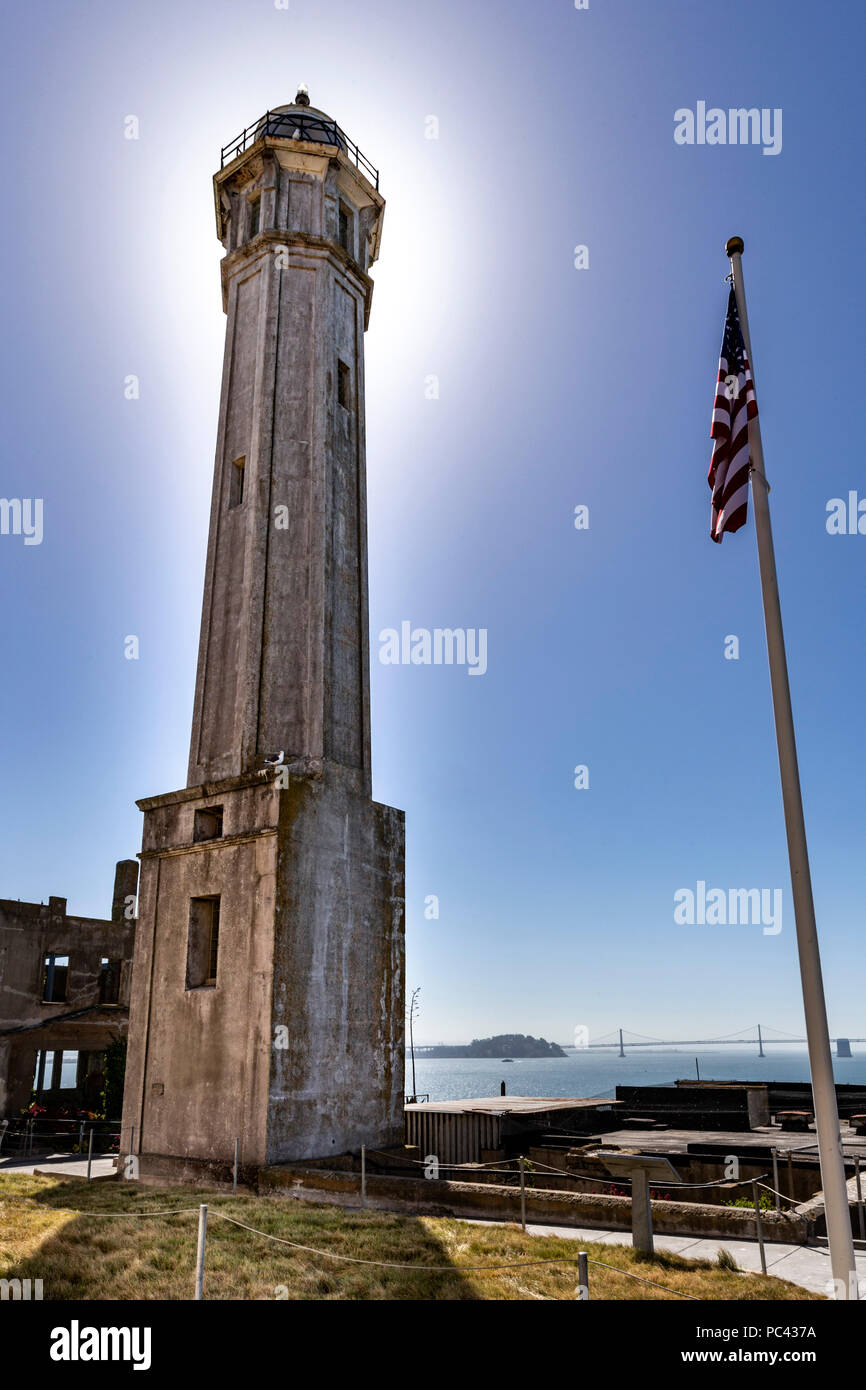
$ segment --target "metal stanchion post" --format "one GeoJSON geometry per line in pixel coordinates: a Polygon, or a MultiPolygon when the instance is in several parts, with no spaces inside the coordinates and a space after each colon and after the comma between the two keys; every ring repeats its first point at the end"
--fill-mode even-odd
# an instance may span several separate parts
{"type": "Polygon", "coordinates": [[[578,1255],[579,1293],[580,1300],[585,1301],[589,1301],[588,1264],[588,1258],[586,1252],[581,1251],[578,1255]]]}
{"type": "Polygon", "coordinates": [[[761,1266],[762,1273],[766,1275],[767,1271],[760,1206],[760,1194],[757,1181],[752,1181],[752,1187],[755,1213],[757,1237],[759,1246],[761,1266]]]}
{"type": "Polygon", "coordinates": [[[775,1146],[772,1150],[773,1178],[773,1184],[775,1191],[775,1205],[777,1212],[781,1210],[781,1200],[779,1194],[779,1177],[778,1152],[775,1146]]]}
{"type": "Polygon", "coordinates": [[[524,1159],[522,1155],[519,1158],[520,1188],[521,1226],[523,1231],[526,1232],[526,1209],[525,1186],[525,1180],[524,1159]]]}
{"type": "Polygon", "coordinates": [[[93,1126],[91,1125],[89,1133],[87,1168],[87,1182],[91,1183],[92,1154],[93,1142],[93,1126]]]}
{"type": "Polygon", "coordinates": [[[203,1285],[208,1204],[201,1204],[200,1209],[198,1233],[197,1256],[195,1287],[195,1301],[203,1301],[203,1285]]]}

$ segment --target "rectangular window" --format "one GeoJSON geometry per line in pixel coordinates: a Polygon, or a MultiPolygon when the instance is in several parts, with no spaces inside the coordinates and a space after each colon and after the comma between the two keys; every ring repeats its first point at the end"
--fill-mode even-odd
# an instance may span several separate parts
{"type": "Polygon", "coordinates": [[[78,1080],[78,1069],[79,1053],[75,1051],[64,1051],[54,1055],[61,1058],[59,1069],[55,1066],[54,1089],[70,1090],[76,1088],[78,1080]]]}
{"type": "Polygon", "coordinates": [[[190,905],[186,988],[191,989],[215,986],[217,981],[220,915],[220,897],[205,898],[191,898],[190,905]]]}
{"type": "Polygon", "coordinates": [[[102,958],[100,974],[100,1003],[106,1005],[115,1005],[119,1002],[121,963],[119,959],[102,958]]]}
{"type": "Polygon", "coordinates": [[[244,497],[245,469],[245,456],[233,461],[229,481],[229,507],[234,508],[242,504],[244,497]]]}
{"type": "Polygon", "coordinates": [[[338,237],[339,243],[350,255],[354,252],[351,242],[352,220],[352,214],[346,205],[341,202],[339,206],[338,217],[338,237]]]}
{"type": "Polygon", "coordinates": [[[50,1003],[59,1002],[65,1002],[67,995],[67,983],[69,960],[68,956],[64,955],[49,954],[45,957],[43,978],[42,1001],[50,1003]]]}
{"type": "Polygon", "coordinates": [[[223,807],[218,807],[198,809],[194,814],[194,842],[199,842],[211,840],[222,837],[223,831],[223,807]]]}
{"type": "Polygon", "coordinates": [[[35,1086],[37,1093],[51,1089],[55,1054],[51,1049],[40,1053],[38,1059],[35,1086]]]}
{"type": "Polygon", "coordinates": [[[338,388],[338,400],[339,404],[348,410],[351,408],[351,372],[349,366],[340,359],[338,362],[337,384],[338,388]]]}
{"type": "Polygon", "coordinates": [[[261,203],[260,196],[249,200],[248,227],[248,240],[257,235],[260,229],[260,219],[261,203]]]}

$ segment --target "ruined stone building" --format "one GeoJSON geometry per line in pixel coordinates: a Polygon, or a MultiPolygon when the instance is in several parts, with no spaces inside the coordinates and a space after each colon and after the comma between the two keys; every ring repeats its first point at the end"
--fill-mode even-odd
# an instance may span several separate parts
{"type": "Polygon", "coordinates": [[[131,859],[117,864],[111,920],[69,916],[65,898],[50,897],[47,905],[0,899],[0,1118],[12,1118],[30,1104],[31,1096],[50,1113],[97,1109],[103,1085],[105,1050],[113,1040],[126,1035],[134,940],[138,863],[131,859]]]}
{"type": "Polygon", "coordinates": [[[242,1168],[396,1142],[402,1134],[404,1039],[404,813],[371,800],[364,398],[364,346],[384,209],[376,172],[328,115],[311,107],[303,89],[293,103],[270,112],[226,149],[214,185],[227,329],[187,787],[138,802],[145,816],[121,1151],[137,1155],[142,1178],[227,1174],[237,1138],[242,1168]]]}

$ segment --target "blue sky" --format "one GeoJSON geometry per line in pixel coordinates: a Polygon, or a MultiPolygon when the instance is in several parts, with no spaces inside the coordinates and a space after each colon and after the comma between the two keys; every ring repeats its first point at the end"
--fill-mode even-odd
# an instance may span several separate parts
{"type": "Polygon", "coordinates": [[[723,15],[709,0],[591,0],[588,12],[565,0],[446,0],[431,6],[372,0],[370,4],[92,2],[7,11],[7,49],[16,56],[2,88],[5,146],[3,395],[5,435],[0,497],[44,499],[44,542],[0,535],[2,614],[0,896],[39,901],[57,893],[83,915],[108,912],[114,861],[140,848],[138,798],[185,784],[224,329],[211,186],[221,147],[269,107],[291,100],[300,80],[379,167],[387,209],[367,347],[367,413],[375,797],[407,810],[407,985],[422,985],[419,1037],[444,1041],[515,1029],[568,1041],[579,1024],[598,1036],[619,1025],[656,1036],[713,1036],[760,1022],[800,1033],[802,1012],[752,524],[717,547],[709,541],[708,426],[726,298],[724,240],[741,234],[831,1030],[863,1036],[864,643],[866,535],[828,536],[826,503],[866,487],[858,426],[863,374],[862,5],[731,1],[723,15]],[[407,620],[417,627],[486,628],[489,656],[483,678],[456,667],[381,665],[377,633],[407,620]],[[783,888],[783,927],[676,925],[673,894],[700,881],[719,888],[783,888]],[[782,109],[783,149],[675,144],[675,110],[707,106],[782,109]],[[740,660],[724,660],[726,635],[739,636],[740,660]],[[139,636],[140,660],[124,659],[126,635],[139,636]],[[573,788],[575,765],[589,767],[589,789],[573,788]],[[589,247],[589,269],[575,270],[574,246],[589,247]],[[573,528],[578,504],[589,506],[589,530],[573,528]],[[139,400],[123,397],[128,374],[140,378],[139,400]],[[140,119],[140,139],[123,138],[129,114],[140,119]],[[426,895],[439,897],[439,919],[425,918],[426,895]]]}

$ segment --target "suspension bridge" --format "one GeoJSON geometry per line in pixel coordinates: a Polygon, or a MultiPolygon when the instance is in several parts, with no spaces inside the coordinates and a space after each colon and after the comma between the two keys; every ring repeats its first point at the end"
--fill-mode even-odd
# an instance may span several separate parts
{"type": "MultiPolygon", "coordinates": [[[[620,1028],[594,1039],[561,1045],[565,1049],[571,1051],[583,1051],[591,1049],[617,1050],[619,1056],[625,1056],[628,1049],[663,1047],[708,1046],[752,1046],[757,1048],[757,1056],[764,1057],[767,1046],[806,1045],[806,1038],[764,1025],[758,1024],[731,1034],[712,1037],[694,1038],[663,1039],[635,1033],[620,1028]]],[[[863,1043],[866,1039],[847,1036],[830,1040],[835,1044],[837,1056],[850,1056],[850,1043],[863,1043]]]]}
{"type": "MultiPolygon", "coordinates": [[[[558,1044],[568,1053],[595,1050],[616,1051],[621,1058],[629,1051],[643,1048],[709,1046],[730,1047],[738,1046],[755,1047],[758,1057],[766,1057],[766,1048],[775,1046],[806,1045],[806,1038],[762,1024],[756,1024],[731,1034],[709,1037],[667,1039],[636,1033],[623,1028],[617,1028],[606,1034],[591,1039],[586,1029],[575,1029],[575,1042],[558,1044]]],[[[866,1043],[866,1037],[841,1036],[831,1039],[837,1056],[849,1057],[851,1043],[866,1043]]],[[[443,1046],[458,1047],[470,1044],[440,1043],[416,1044],[414,1053],[421,1055],[443,1046]]]]}

